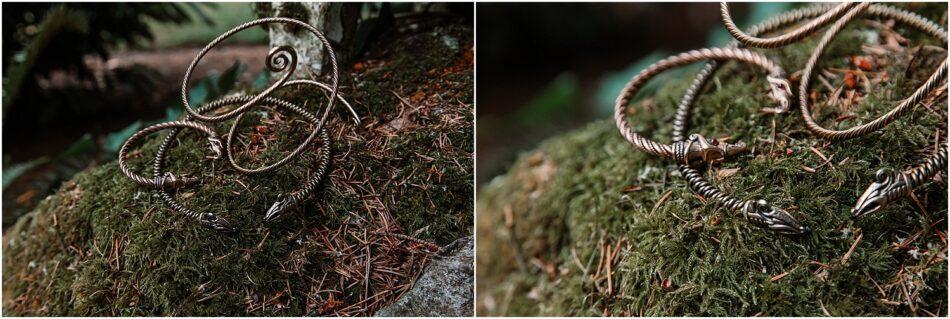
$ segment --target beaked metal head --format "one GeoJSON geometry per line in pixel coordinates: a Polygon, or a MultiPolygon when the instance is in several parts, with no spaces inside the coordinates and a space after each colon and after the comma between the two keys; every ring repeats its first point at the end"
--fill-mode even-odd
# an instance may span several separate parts
{"type": "Polygon", "coordinates": [[[766,78],[769,84],[770,90],[769,97],[778,102],[780,106],[774,110],[777,113],[782,113],[788,110],[791,106],[793,95],[790,83],[785,79],[781,77],[771,76],[771,75],[766,78]]]}
{"type": "Polygon", "coordinates": [[[171,172],[167,172],[161,176],[155,178],[155,183],[159,185],[159,187],[166,189],[176,189],[184,187],[189,186],[196,183],[198,179],[192,178],[179,178],[171,172]]]}
{"type": "Polygon", "coordinates": [[[900,193],[898,188],[903,185],[904,179],[892,170],[886,169],[881,169],[876,172],[875,181],[871,183],[865,191],[859,198],[851,212],[853,218],[859,218],[878,211],[891,202],[896,196],[892,195],[900,193]]]}
{"type": "Polygon", "coordinates": [[[233,229],[231,225],[227,220],[212,213],[202,213],[199,219],[201,224],[212,228],[216,230],[225,231],[232,231],[233,229]]]}
{"type": "Polygon", "coordinates": [[[210,137],[208,138],[209,144],[209,146],[211,150],[214,154],[211,159],[220,159],[223,153],[223,148],[221,140],[216,137],[210,137]]]}
{"type": "Polygon", "coordinates": [[[806,230],[797,220],[784,210],[768,204],[765,200],[760,199],[748,202],[745,207],[743,212],[746,218],[754,224],[761,226],[782,234],[791,235],[803,234],[806,230]]]}
{"type": "Polygon", "coordinates": [[[274,220],[278,218],[288,209],[295,204],[296,200],[292,196],[280,195],[277,200],[268,210],[265,215],[264,221],[267,222],[274,220]]]}
{"type": "Polygon", "coordinates": [[[746,144],[741,141],[733,144],[724,142],[717,139],[709,140],[698,134],[691,134],[685,143],[687,142],[686,153],[683,159],[686,164],[691,167],[699,167],[707,165],[716,165],[728,157],[739,155],[748,151],[746,144]]]}

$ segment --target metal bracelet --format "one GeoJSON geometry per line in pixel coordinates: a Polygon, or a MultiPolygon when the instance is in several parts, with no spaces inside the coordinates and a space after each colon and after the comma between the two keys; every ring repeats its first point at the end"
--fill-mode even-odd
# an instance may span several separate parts
{"type": "MultiPolygon", "coordinates": [[[[322,142],[316,171],[307,181],[300,190],[290,193],[290,196],[280,195],[273,205],[265,214],[264,221],[275,220],[282,212],[305,199],[313,190],[326,173],[329,159],[330,141],[324,128],[320,135],[322,142]]],[[[176,200],[170,190],[159,190],[158,193],[165,204],[173,210],[195,219],[204,225],[221,230],[233,230],[231,223],[222,216],[208,212],[200,213],[190,209],[176,200]]],[[[157,150],[153,164],[153,175],[157,177],[163,175],[165,159],[172,143],[182,130],[175,127],[165,138],[157,150]]],[[[316,123],[316,117],[302,108],[288,102],[268,97],[263,99],[262,103],[288,109],[304,117],[312,123],[316,123]]],[[[201,114],[226,106],[244,103],[252,98],[248,96],[236,96],[216,100],[198,109],[201,114]]],[[[233,128],[228,137],[228,147],[223,148],[229,159],[233,163],[233,156],[230,150],[230,139],[234,136],[233,128]]],[[[190,115],[185,115],[185,119],[190,119],[190,115]]]]}
{"type": "Polygon", "coordinates": [[[878,211],[887,205],[901,198],[906,196],[916,188],[922,185],[938,173],[947,169],[948,145],[944,140],[937,152],[927,158],[919,165],[906,171],[898,172],[887,169],[881,169],[876,172],[875,181],[868,186],[851,211],[852,217],[859,218],[878,211]]]}
{"type": "MultiPolygon", "coordinates": [[[[685,165],[679,165],[680,172],[687,180],[692,190],[708,200],[721,203],[731,210],[740,212],[753,222],[763,221],[759,218],[748,218],[750,203],[754,201],[762,204],[763,200],[741,200],[716,187],[703,177],[703,172],[685,165]]],[[[684,140],[692,110],[692,105],[702,88],[719,66],[718,61],[709,61],[705,67],[701,70],[686,91],[677,108],[673,123],[673,141],[679,142],[684,140]]],[[[873,4],[860,14],[866,17],[871,18],[883,18],[892,19],[900,23],[912,26],[933,36],[945,43],[947,42],[947,32],[940,27],[914,13],[904,10],[885,5],[873,4]]],[[[751,28],[749,32],[750,36],[754,37],[758,35],[773,32],[804,20],[819,17],[836,7],[830,4],[818,4],[789,11],[772,17],[751,28]]],[[[773,228],[781,224],[782,219],[776,219],[768,223],[757,223],[761,226],[773,228]]],[[[729,47],[742,46],[739,41],[733,41],[729,47]]],[[[782,209],[772,206],[767,209],[773,211],[782,209]]],[[[789,223],[792,228],[805,229],[789,223]]],[[[757,205],[753,207],[766,207],[763,205],[757,205]]]]}
{"type": "Polygon", "coordinates": [[[122,148],[119,155],[120,167],[125,174],[137,184],[156,188],[164,203],[173,210],[194,218],[204,225],[221,230],[233,230],[232,224],[223,217],[210,212],[199,213],[189,209],[174,199],[170,189],[194,184],[197,180],[177,178],[174,174],[163,172],[163,167],[168,148],[183,128],[191,128],[200,130],[211,136],[212,149],[216,151],[216,159],[223,152],[228,158],[230,164],[238,173],[253,174],[271,171],[287,163],[301,153],[318,134],[322,143],[315,173],[310,176],[300,189],[280,196],[265,214],[265,221],[275,220],[283,212],[307,198],[314,190],[326,173],[329,163],[330,144],[325,125],[336,100],[340,100],[349,110],[358,125],[359,118],[352,106],[340,96],[338,91],[339,73],[335,55],[329,42],[322,33],[304,22],[287,18],[266,18],[248,22],[229,30],[212,41],[198,53],[187,69],[182,82],[182,102],[187,112],[183,120],[153,125],[133,135],[122,148]],[[291,24],[310,31],[321,42],[328,53],[331,69],[331,82],[326,84],[311,80],[288,80],[296,69],[297,57],[295,49],[288,46],[275,47],[269,53],[266,60],[266,67],[273,72],[287,71],[278,81],[258,94],[251,96],[237,96],[218,99],[196,109],[188,102],[188,84],[192,73],[201,59],[217,45],[238,32],[256,26],[274,23],[291,24]],[[315,127],[310,134],[291,152],[274,163],[258,168],[250,169],[239,166],[230,150],[237,126],[245,112],[258,105],[272,105],[290,110],[302,116],[315,127]],[[153,180],[136,175],[126,168],[124,161],[128,143],[152,132],[165,129],[172,130],[159,147],[153,166],[153,180]],[[329,92],[327,105],[320,118],[291,103],[269,97],[276,89],[301,85],[311,86],[329,92]],[[215,132],[200,122],[217,123],[236,117],[228,134],[226,145],[222,148],[215,132]],[[219,115],[205,115],[209,111],[233,105],[240,105],[219,115]]]}
{"type": "Polygon", "coordinates": [[[700,136],[684,145],[671,145],[661,144],[637,134],[630,129],[627,118],[626,108],[636,93],[651,78],[666,70],[704,60],[736,60],[752,64],[769,71],[768,81],[770,86],[769,96],[777,101],[780,105],[779,110],[787,109],[792,97],[789,84],[784,75],[784,71],[780,67],[763,56],[743,49],[725,48],[710,48],[690,51],[661,60],[642,71],[631,79],[621,91],[616,101],[614,117],[616,125],[622,136],[635,147],[650,154],[673,159],[681,159],[691,166],[713,164],[702,160],[692,161],[696,159],[710,159],[715,163],[727,155],[732,155],[740,153],[746,149],[744,144],[731,145],[714,140],[710,143],[700,136]]]}
{"type": "MultiPolygon", "coordinates": [[[[803,70],[799,88],[799,106],[807,129],[819,137],[832,141],[848,139],[863,136],[885,127],[901,116],[907,113],[922,100],[933,90],[944,84],[947,74],[947,60],[945,59],[926,82],[922,85],[909,97],[903,100],[889,112],[867,123],[844,130],[832,130],[824,128],[817,123],[811,114],[809,102],[809,86],[820,56],[831,41],[844,27],[850,21],[870,5],[866,3],[862,3],[852,9],[840,19],[833,24],[823,36],[814,50],[803,70]]],[[[908,24],[940,39],[941,34],[946,34],[934,24],[923,18],[918,18],[916,23],[908,24]]]]}
{"type": "Polygon", "coordinates": [[[149,126],[135,133],[127,139],[119,150],[118,159],[120,170],[129,178],[138,185],[153,188],[178,188],[194,184],[198,180],[193,178],[180,178],[169,172],[156,175],[153,179],[149,179],[132,172],[128,167],[125,161],[129,151],[129,147],[133,141],[140,139],[147,135],[163,130],[170,129],[179,130],[182,128],[189,128],[197,130],[207,135],[210,149],[214,152],[213,159],[219,159],[222,153],[222,149],[221,142],[216,133],[206,126],[196,122],[186,121],[173,121],[171,122],[161,123],[149,126]]]}

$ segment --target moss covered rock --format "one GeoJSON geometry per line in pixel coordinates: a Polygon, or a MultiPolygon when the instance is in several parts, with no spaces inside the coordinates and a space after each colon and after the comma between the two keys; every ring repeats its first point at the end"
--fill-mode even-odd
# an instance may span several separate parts
{"type": "MultiPolygon", "coordinates": [[[[478,313],[485,315],[586,315],[663,316],[696,315],[723,316],[926,315],[947,313],[947,183],[944,175],[878,213],[861,220],[851,220],[849,210],[881,167],[904,169],[934,150],[935,138],[946,138],[946,92],[935,93],[931,100],[882,131],[846,141],[829,143],[809,135],[797,110],[780,116],[759,111],[773,103],[766,97],[765,77],[757,70],[734,65],[720,71],[697,102],[697,111],[691,122],[692,131],[753,145],[753,152],[706,172],[712,183],[741,199],[761,198],[786,209],[811,230],[803,236],[783,236],[752,226],[736,213],[692,193],[671,162],[638,151],[621,138],[612,120],[604,120],[550,139],[520,157],[507,172],[479,188],[477,225],[478,313]]],[[[859,51],[868,31],[883,26],[853,22],[823,57],[832,90],[846,85],[847,70],[854,70],[852,54],[875,61],[874,69],[863,74],[881,80],[859,89],[844,88],[843,93],[859,96],[848,113],[842,104],[819,104],[815,111],[822,125],[843,128],[866,122],[892,108],[900,98],[910,94],[946,55],[946,50],[927,51],[916,46],[929,40],[909,35],[912,45],[896,47],[867,43],[866,52],[859,51]]],[[[632,107],[634,129],[669,142],[674,107],[692,76],[686,76],[664,86],[657,95],[632,107]]],[[[802,66],[817,39],[766,53],[791,73],[802,66]]],[[[830,91],[815,80],[820,102],[828,100],[830,91]]],[[[931,15],[946,16],[945,4],[931,15]]]]}
{"type": "MultiPolygon", "coordinates": [[[[233,233],[216,232],[166,208],[152,192],[132,185],[113,161],[79,174],[5,232],[3,239],[3,313],[14,315],[261,315],[370,314],[406,292],[438,247],[472,234],[473,69],[471,28],[452,24],[432,29],[393,34],[373,44],[374,49],[343,74],[342,92],[362,116],[363,124],[356,128],[339,105],[328,127],[332,145],[331,171],[313,198],[273,223],[262,223],[264,213],[279,194],[295,190],[311,172],[316,151],[296,158],[275,173],[247,176],[236,174],[225,162],[207,160],[207,146],[195,133],[182,134],[169,155],[169,170],[201,178],[202,185],[178,191],[176,198],[197,211],[216,211],[239,228],[233,233]],[[444,44],[444,37],[458,38],[462,46],[453,49],[444,44]]],[[[240,123],[236,151],[242,164],[253,168],[271,162],[295,146],[310,129],[300,118],[282,111],[262,107],[240,123]]],[[[280,95],[313,111],[324,104],[325,94],[307,89],[293,89],[280,95]]],[[[155,136],[130,161],[133,168],[145,173],[162,135],[155,136]]],[[[230,121],[216,126],[217,132],[226,132],[230,121]]]]}
{"type": "Polygon", "coordinates": [[[374,316],[385,317],[473,317],[474,303],[474,238],[470,236],[458,240],[444,247],[439,251],[436,259],[428,265],[411,290],[393,304],[379,310],[374,316]]]}

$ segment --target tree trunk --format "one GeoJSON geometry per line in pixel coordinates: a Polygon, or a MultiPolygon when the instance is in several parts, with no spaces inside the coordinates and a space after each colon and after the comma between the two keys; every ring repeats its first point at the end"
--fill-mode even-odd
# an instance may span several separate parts
{"type": "MultiPolygon", "coordinates": [[[[351,57],[351,48],[354,41],[360,9],[360,4],[325,3],[321,2],[273,2],[267,15],[291,18],[310,24],[323,33],[330,42],[339,64],[346,63],[351,57]]],[[[315,74],[320,75],[329,70],[329,58],[322,42],[318,41],[315,36],[301,28],[285,25],[272,25],[269,29],[270,45],[274,47],[284,45],[288,45],[297,50],[298,58],[298,72],[294,73],[295,78],[310,76],[310,70],[315,74]]]]}
{"type": "MultiPolygon", "coordinates": [[[[438,32],[401,32],[368,47],[387,46],[385,54],[368,55],[353,62],[369,67],[341,68],[341,76],[350,79],[341,91],[369,124],[354,126],[348,117],[331,116],[326,125],[333,135],[330,171],[310,198],[300,203],[291,216],[269,223],[262,222],[263,213],[281,193],[298,189],[300,180],[309,174],[318,153],[306,152],[289,164],[267,174],[243,176],[221,162],[199,160],[208,149],[201,140],[184,136],[169,151],[167,170],[195,174],[213,170],[201,184],[182,190],[175,197],[198,212],[219,212],[239,228],[227,234],[208,229],[195,220],[167,208],[150,190],[140,188],[125,177],[114,160],[78,174],[3,233],[3,314],[14,315],[57,316],[210,315],[241,316],[368,315],[393,302],[427,269],[444,269],[426,266],[435,258],[429,249],[398,235],[409,236],[441,246],[472,234],[473,204],[474,95],[473,40],[469,26],[449,22],[438,32]],[[359,276],[350,270],[364,270],[369,259],[373,268],[359,276]],[[458,47],[447,46],[445,38],[458,39],[458,47]],[[386,62],[370,66],[369,60],[386,62]]],[[[323,91],[305,87],[277,92],[273,96],[300,105],[312,106],[326,96],[323,91]]],[[[162,138],[152,135],[129,164],[144,171],[162,138]]],[[[289,141],[301,141],[309,130],[277,123],[269,133],[289,141]]],[[[239,133],[258,129],[247,119],[238,127],[239,133]]],[[[459,292],[473,291],[470,286],[442,287],[459,292]]],[[[227,131],[226,124],[212,125],[217,132],[227,131]]],[[[267,109],[251,112],[257,117],[267,109]]]]}

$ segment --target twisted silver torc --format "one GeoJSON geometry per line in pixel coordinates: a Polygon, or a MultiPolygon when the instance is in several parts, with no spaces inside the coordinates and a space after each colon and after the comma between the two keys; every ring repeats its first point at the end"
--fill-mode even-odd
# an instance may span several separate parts
{"type": "MultiPolygon", "coordinates": [[[[317,161],[317,165],[311,177],[300,189],[287,194],[281,194],[265,214],[265,221],[277,219],[281,214],[291,207],[307,198],[314,190],[326,172],[329,162],[330,142],[325,128],[320,131],[321,142],[320,157],[317,161]]],[[[273,105],[293,111],[315,126],[318,121],[317,117],[300,107],[288,102],[271,98],[266,98],[262,101],[266,104],[273,105]]],[[[228,159],[234,168],[243,173],[249,175],[261,171],[247,170],[240,167],[235,160],[231,148],[233,138],[236,134],[236,129],[243,114],[236,119],[229,132],[225,146],[228,159]]],[[[247,97],[236,97],[223,99],[209,105],[212,109],[225,105],[241,103],[247,100],[247,97]]],[[[348,106],[350,104],[340,95],[336,96],[339,101],[348,106]]],[[[316,86],[329,90],[328,86],[318,82],[314,82],[316,86]]]]}
{"type": "MultiPolygon", "coordinates": [[[[827,140],[835,141],[849,139],[866,135],[885,127],[900,117],[908,113],[933,91],[946,84],[948,60],[944,59],[928,79],[908,97],[902,100],[888,112],[864,124],[841,130],[827,129],[818,124],[811,114],[809,103],[809,88],[812,76],[821,55],[837,34],[859,14],[891,18],[904,25],[909,26],[937,39],[946,47],[948,41],[947,33],[942,27],[919,15],[887,6],[859,3],[849,8],[846,13],[833,23],[819,41],[803,70],[799,88],[799,105],[806,128],[814,134],[827,140]]],[[[872,183],[859,199],[852,210],[852,215],[857,218],[877,211],[887,204],[905,195],[931,178],[946,167],[946,142],[941,149],[916,168],[905,172],[894,172],[890,170],[879,170],[876,175],[876,182],[872,183]]],[[[747,45],[754,45],[748,39],[736,36],[739,41],[747,45]]]]}
{"type": "MultiPolygon", "coordinates": [[[[253,169],[245,168],[236,162],[231,151],[233,138],[237,127],[244,115],[243,112],[236,117],[229,131],[225,146],[227,150],[225,153],[232,167],[243,174],[255,174],[270,171],[284,164],[292,158],[308,145],[306,142],[298,146],[291,154],[272,164],[253,169]]],[[[271,103],[290,109],[306,117],[308,121],[312,122],[318,126],[320,120],[315,116],[292,104],[285,102],[271,99],[271,103]],[[295,108],[300,110],[294,110],[295,108]]],[[[332,92],[332,88],[326,84],[310,80],[296,80],[288,83],[288,85],[293,85],[304,84],[314,86],[323,90],[332,92]]],[[[336,94],[336,99],[343,103],[348,109],[352,110],[351,106],[340,94],[336,94]]],[[[359,119],[355,116],[355,112],[353,112],[356,124],[359,124],[359,119]]]]}
{"type": "MultiPolygon", "coordinates": [[[[330,142],[324,128],[320,135],[322,142],[317,167],[315,171],[301,190],[293,192],[289,196],[281,194],[265,215],[265,222],[275,219],[284,211],[307,197],[314,189],[326,172],[329,160],[330,142]]],[[[209,212],[200,213],[190,209],[173,198],[173,194],[168,190],[163,190],[158,193],[165,204],[174,210],[196,219],[204,225],[221,230],[233,230],[232,226],[225,218],[209,212]]],[[[176,128],[163,140],[156,152],[156,157],[153,163],[153,174],[161,177],[166,156],[171,144],[181,130],[176,128]]],[[[288,102],[271,98],[266,98],[261,102],[265,104],[274,105],[288,109],[303,116],[313,123],[317,121],[316,117],[299,107],[288,102]]],[[[198,109],[202,114],[223,106],[232,105],[250,100],[249,96],[239,96],[216,100],[198,109]]],[[[227,151],[229,158],[231,158],[231,152],[227,151]]],[[[233,130],[229,138],[233,135],[233,130]]]]}
{"type": "MultiPolygon", "coordinates": [[[[710,201],[720,203],[728,209],[739,213],[751,223],[783,234],[800,234],[806,229],[797,220],[784,210],[778,207],[771,205],[763,199],[744,200],[737,198],[713,185],[705,178],[702,171],[687,165],[679,164],[678,168],[681,174],[686,180],[691,190],[710,201]]],[[[693,103],[700,93],[703,86],[719,66],[719,61],[710,60],[687,89],[677,108],[673,123],[673,142],[680,142],[684,140],[685,133],[688,129],[688,125],[693,103]]],[[[822,6],[816,6],[798,9],[774,16],[750,29],[748,34],[752,37],[770,32],[805,19],[815,17],[827,12],[822,6]]],[[[741,46],[737,41],[733,41],[729,47],[741,46]]]]}
{"type": "Polygon", "coordinates": [[[805,66],[799,88],[799,106],[807,128],[817,136],[830,140],[841,140],[862,136],[884,127],[909,111],[925,97],[927,93],[939,86],[946,77],[947,61],[943,62],[926,82],[922,85],[909,97],[900,103],[888,113],[865,124],[845,130],[831,130],[823,128],[815,121],[810,112],[808,90],[813,72],[823,51],[845,25],[859,15],[890,18],[936,38],[947,45],[947,33],[943,28],[929,20],[913,13],[883,5],[873,5],[869,3],[844,3],[834,7],[820,6],[798,11],[797,16],[789,16],[789,22],[797,22],[816,17],[805,25],[775,38],[765,39],[744,33],[736,27],[728,13],[728,3],[722,2],[721,9],[723,20],[732,35],[744,46],[770,48],[784,46],[803,39],[829,23],[834,22],[819,42],[805,66]]]}
{"type": "MultiPolygon", "coordinates": [[[[327,89],[331,92],[328,96],[328,104],[318,124],[300,145],[284,157],[272,164],[255,170],[248,170],[236,167],[239,171],[257,173],[273,170],[285,164],[300,153],[313,139],[324,126],[330,112],[334,107],[338,91],[339,74],[335,54],[329,42],[321,32],[308,24],[294,19],[275,17],[251,21],[229,30],[212,41],[199,52],[186,71],[182,85],[182,102],[188,114],[198,120],[213,123],[224,121],[240,115],[263,98],[280,88],[299,85],[307,85],[314,86],[318,89],[327,89]],[[223,114],[214,116],[203,115],[193,109],[188,100],[188,85],[192,71],[206,54],[217,45],[233,35],[245,29],[261,25],[271,24],[274,23],[289,24],[300,27],[308,31],[316,37],[327,51],[331,68],[331,79],[329,86],[308,80],[301,80],[287,81],[296,69],[297,61],[297,55],[295,50],[288,46],[281,46],[273,48],[267,56],[266,65],[270,71],[275,72],[287,71],[278,81],[245,103],[223,114]]],[[[347,105],[358,126],[359,119],[354,110],[347,105]]]]}
{"type": "MultiPolygon", "coordinates": [[[[835,130],[827,129],[819,125],[811,115],[808,92],[812,76],[822,53],[834,37],[858,14],[869,7],[869,3],[861,3],[833,24],[820,40],[802,72],[799,90],[799,106],[806,126],[813,134],[828,140],[842,140],[862,136],[885,127],[901,116],[907,113],[921,101],[925,98],[927,94],[938,87],[943,85],[947,74],[947,60],[945,59],[927,81],[922,85],[909,97],[903,100],[889,112],[867,123],[844,130],[835,130]]],[[[911,25],[941,40],[946,45],[946,32],[928,20],[919,17],[911,25]]]]}
{"type": "MultiPolygon", "coordinates": [[[[769,206],[762,200],[742,200],[716,187],[706,180],[701,171],[686,165],[679,165],[680,172],[687,180],[691,189],[708,200],[722,204],[731,210],[740,212],[753,223],[759,222],[760,226],[772,228],[792,229],[783,224],[779,219],[768,221],[762,217],[767,217],[763,212],[781,211],[781,209],[773,206],[769,206]],[[760,212],[753,211],[748,208],[762,208],[760,212]],[[749,205],[756,202],[759,205],[749,205]]],[[[719,65],[718,61],[710,60],[704,68],[699,72],[694,80],[687,89],[678,105],[673,122],[673,142],[680,142],[684,140],[685,133],[689,128],[689,121],[692,111],[692,104],[719,65]]],[[[928,20],[914,13],[885,5],[873,4],[860,13],[867,18],[881,18],[892,19],[901,24],[910,26],[922,31],[946,43],[947,33],[940,27],[928,20]]],[[[818,17],[834,10],[835,6],[828,4],[818,4],[789,11],[772,17],[751,28],[748,35],[752,37],[773,32],[799,22],[818,17]]],[[[937,170],[930,170],[921,171],[929,174],[916,174],[915,176],[932,176],[937,170]]],[[[734,40],[730,47],[744,45],[738,40],[734,40]]],[[[942,166],[934,164],[930,168],[942,166]]]]}
{"type": "Polygon", "coordinates": [[[128,138],[119,150],[118,159],[120,170],[129,178],[138,185],[153,188],[178,188],[194,184],[198,180],[193,178],[180,178],[169,172],[157,175],[152,179],[148,179],[133,172],[127,167],[126,160],[129,149],[132,142],[152,133],[168,129],[180,130],[180,128],[189,128],[197,130],[207,135],[210,148],[214,154],[213,159],[219,159],[222,153],[222,149],[221,142],[216,133],[206,126],[199,123],[188,121],[173,121],[171,122],[161,123],[149,126],[138,131],[128,138]]]}
{"type": "Polygon", "coordinates": [[[832,22],[846,13],[849,9],[854,7],[857,3],[843,3],[836,6],[830,10],[824,12],[818,17],[810,21],[806,24],[794,30],[776,37],[770,38],[758,38],[756,32],[745,33],[734,23],[729,12],[728,2],[720,2],[720,11],[722,19],[728,31],[731,35],[745,46],[755,48],[778,48],[801,40],[810,35],[822,27],[832,22]]]}
{"type": "MultiPolygon", "coordinates": [[[[627,122],[626,108],[637,91],[641,87],[653,76],[667,69],[703,60],[737,60],[758,66],[768,71],[767,80],[770,86],[769,96],[780,103],[780,107],[776,109],[780,112],[788,109],[791,98],[790,86],[785,77],[785,73],[780,67],[763,56],[743,49],[727,48],[717,48],[692,51],[659,61],[634,77],[626,86],[618,97],[615,107],[615,120],[618,128],[627,141],[636,147],[651,154],[675,159],[681,168],[690,169],[683,174],[694,190],[705,193],[714,188],[703,180],[701,172],[692,168],[719,163],[723,158],[747,152],[745,143],[729,144],[714,140],[710,142],[700,135],[694,134],[685,142],[681,136],[675,136],[673,145],[664,145],[645,138],[631,131],[627,122]]],[[[730,197],[720,198],[732,209],[742,211],[744,217],[753,224],[766,227],[780,233],[795,234],[803,232],[804,228],[788,212],[769,206],[764,200],[742,201],[730,197]]],[[[680,134],[685,130],[681,127],[674,127],[674,132],[680,134]]],[[[683,121],[674,122],[682,125],[683,121]]]]}
{"type": "Polygon", "coordinates": [[[784,110],[788,108],[791,97],[790,86],[782,69],[762,55],[741,49],[727,48],[710,48],[690,51],[661,60],[642,71],[631,79],[621,91],[616,101],[614,115],[615,123],[621,134],[630,144],[643,151],[653,155],[674,159],[681,163],[693,166],[716,163],[725,157],[735,155],[747,150],[745,145],[740,143],[735,145],[723,143],[715,140],[709,141],[698,135],[686,142],[679,142],[669,145],[659,143],[638,134],[629,127],[626,109],[637,92],[644,85],[653,77],[666,70],[704,60],[735,60],[748,63],[759,67],[769,72],[767,78],[771,91],[768,95],[780,103],[779,110],[784,110]]]}
{"type": "MultiPolygon", "coordinates": [[[[887,113],[867,123],[843,130],[833,130],[822,127],[811,115],[807,97],[812,74],[822,53],[836,35],[859,13],[869,7],[868,4],[862,4],[854,8],[829,28],[819,42],[804,69],[799,91],[800,99],[799,104],[806,127],[814,134],[828,140],[842,140],[862,136],[884,128],[901,116],[908,113],[933,91],[946,84],[948,62],[946,57],[923,85],[917,88],[911,96],[903,100],[887,113]]],[[[875,180],[858,199],[851,211],[853,217],[859,218],[878,211],[888,204],[906,196],[941,171],[946,171],[947,161],[947,144],[945,140],[936,153],[924,160],[919,166],[903,172],[897,172],[887,169],[878,170],[875,176],[875,180]]],[[[940,26],[920,16],[916,16],[907,24],[938,39],[947,46],[947,33],[940,26]]]]}
{"type": "Polygon", "coordinates": [[[878,170],[875,176],[875,181],[871,183],[859,199],[851,211],[853,217],[859,218],[878,211],[887,205],[901,198],[906,196],[916,188],[922,185],[938,173],[947,171],[948,143],[944,141],[938,151],[926,159],[918,166],[902,172],[897,172],[887,169],[878,170]]]}
{"type": "Polygon", "coordinates": [[[242,105],[221,115],[213,116],[202,115],[191,106],[188,100],[188,85],[192,72],[202,58],[217,45],[238,32],[256,26],[274,23],[288,24],[303,28],[317,37],[327,51],[330,62],[332,75],[330,85],[331,94],[328,98],[328,105],[320,124],[320,128],[332,109],[338,90],[338,69],[335,55],[329,42],[321,32],[308,24],[294,19],[278,17],[254,20],[235,27],[214,39],[201,50],[186,70],[182,84],[182,102],[187,112],[197,120],[214,123],[226,120],[234,117],[256,104],[259,100],[269,95],[275,90],[283,86],[292,75],[296,68],[297,60],[296,50],[288,46],[281,46],[272,48],[266,59],[266,65],[270,71],[275,72],[288,71],[278,81],[242,105]]]}
{"type": "Polygon", "coordinates": [[[198,179],[190,178],[180,178],[163,170],[165,160],[171,144],[184,128],[198,129],[208,135],[216,158],[224,154],[237,172],[244,174],[253,174],[271,171],[287,163],[299,155],[318,134],[322,142],[314,170],[298,190],[280,195],[265,213],[264,220],[269,221],[276,219],[289,208],[309,197],[326,174],[329,164],[330,143],[325,124],[336,100],[342,102],[349,110],[358,125],[360,119],[352,107],[338,92],[338,70],[335,54],[323,34],[308,24],[288,18],[265,18],[246,23],[232,29],[219,36],[200,51],[187,69],[182,85],[182,101],[187,112],[182,120],[153,125],[133,135],[123,146],[119,156],[120,168],[135,183],[157,189],[157,193],[168,207],[198,221],[202,224],[220,230],[233,230],[233,225],[223,217],[211,212],[196,212],[174,199],[172,190],[195,184],[198,179]],[[273,23],[292,24],[307,30],[317,37],[327,51],[332,71],[330,85],[311,80],[288,80],[296,68],[297,54],[291,46],[274,47],[267,56],[266,65],[271,72],[287,71],[278,81],[260,93],[252,96],[240,95],[222,98],[196,108],[189,104],[187,87],[191,74],[201,59],[215,46],[236,33],[251,27],[273,23]],[[245,112],[258,105],[268,105],[289,110],[305,118],[314,128],[304,141],[288,154],[276,162],[259,168],[250,169],[239,166],[231,150],[236,130],[245,112]],[[166,129],[171,131],[159,146],[153,165],[153,180],[133,174],[126,166],[125,159],[129,142],[148,134],[166,129]],[[330,92],[322,117],[318,117],[303,108],[286,101],[269,97],[276,89],[304,85],[330,92]],[[217,123],[235,118],[223,147],[214,130],[198,122],[217,123]],[[211,111],[219,111],[213,116],[211,111]]]}

